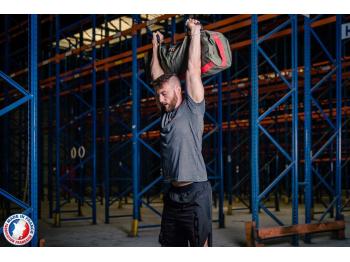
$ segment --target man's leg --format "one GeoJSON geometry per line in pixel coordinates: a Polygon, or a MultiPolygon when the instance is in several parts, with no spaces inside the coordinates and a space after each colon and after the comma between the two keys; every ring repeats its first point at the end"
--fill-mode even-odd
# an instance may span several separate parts
{"type": "Polygon", "coordinates": [[[188,241],[184,232],[179,226],[178,219],[178,215],[182,210],[176,206],[169,198],[167,193],[164,197],[164,204],[161,225],[161,229],[159,237],[159,243],[164,247],[184,247],[188,246],[188,241]]]}
{"type": "Polygon", "coordinates": [[[192,223],[187,223],[189,233],[189,240],[191,246],[201,247],[206,246],[212,246],[212,220],[211,207],[212,199],[211,201],[212,195],[211,186],[209,182],[202,182],[200,187],[195,190],[199,191],[194,195],[196,196],[193,202],[192,210],[193,214],[192,219],[192,223]]]}

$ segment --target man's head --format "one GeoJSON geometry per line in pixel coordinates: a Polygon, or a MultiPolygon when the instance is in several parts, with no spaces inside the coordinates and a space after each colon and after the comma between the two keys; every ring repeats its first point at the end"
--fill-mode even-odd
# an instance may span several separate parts
{"type": "Polygon", "coordinates": [[[166,112],[169,112],[173,110],[180,104],[181,104],[182,100],[181,86],[179,78],[174,74],[163,74],[163,75],[157,78],[153,83],[155,90],[156,94],[155,95],[157,104],[160,109],[166,112]]]}

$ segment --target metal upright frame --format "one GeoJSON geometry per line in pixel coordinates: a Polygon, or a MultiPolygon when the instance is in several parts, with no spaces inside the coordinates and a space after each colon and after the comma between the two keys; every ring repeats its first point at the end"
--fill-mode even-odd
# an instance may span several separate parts
{"type": "Polygon", "coordinates": [[[155,91],[150,87],[141,79],[139,70],[137,54],[138,42],[138,37],[137,26],[139,19],[138,15],[133,15],[132,44],[132,165],[133,187],[133,219],[131,229],[131,235],[135,237],[138,233],[138,229],[142,228],[157,227],[161,224],[139,225],[141,218],[140,207],[143,205],[159,216],[161,216],[160,212],[150,204],[143,200],[142,197],[146,193],[163,179],[161,174],[160,175],[142,188],[140,177],[141,173],[141,167],[140,163],[141,153],[140,148],[141,144],[149,151],[159,158],[160,158],[160,153],[158,152],[141,137],[141,135],[160,123],[160,118],[158,118],[145,126],[145,127],[141,129],[140,122],[140,116],[141,110],[140,106],[141,98],[141,88],[144,88],[153,95],[155,91]]]}
{"type": "MultiPolygon", "coordinates": [[[[110,167],[109,162],[110,164],[109,154],[110,148],[109,144],[110,132],[110,127],[109,123],[110,119],[110,111],[109,107],[110,103],[109,96],[110,94],[109,71],[107,68],[104,72],[105,81],[104,88],[104,146],[104,161],[103,165],[104,179],[104,184],[105,206],[105,223],[109,223],[110,209],[109,211],[110,203],[110,167]]],[[[105,37],[109,37],[109,32],[108,21],[107,17],[105,17],[105,37]]],[[[104,53],[105,57],[109,57],[109,42],[107,42],[104,47],[104,53]]]]}
{"type": "MultiPolygon", "coordinates": [[[[3,184],[3,189],[11,193],[11,186],[14,183],[10,183],[10,176],[9,172],[10,166],[10,157],[12,148],[11,147],[11,139],[12,135],[10,129],[12,124],[7,113],[2,119],[3,124],[3,128],[1,132],[2,138],[2,142],[3,146],[1,148],[1,167],[0,169],[2,174],[3,174],[1,179],[3,184]]],[[[4,22],[6,37],[6,41],[4,51],[3,49],[4,65],[3,71],[5,74],[9,74],[10,62],[10,37],[9,30],[10,22],[9,15],[6,15],[4,19],[5,19],[5,24],[4,22]]],[[[9,98],[9,92],[6,88],[4,91],[5,98],[5,103],[8,104],[10,99],[9,98]]],[[[5,206],[7,210],[7,217],[10,213],[10,204],[7,202],[5,206]]]]}
{"type": "Polygon", "coordinates": [[[218,162],[218,173],[216,179],[218,184],[219,190],[219,209],[218,216],[219,228],[224,228],[225,226],[225,218],[223,210],[224,206],[224,180],[223,147],[223,105],[222,100],[223,102],[222,95],[222,72],[220,72],[217,77],[218,78],[217,82],[218,88],[218,118],[217,123],[218,121],[218,150],[217,154],[218,162]]]}
{"type": "MultiPolygon", "coordinates": [[[[335,46],[333,54],[330,48],[325,46],[321,38],[313,28],[313,24],[317,22],[323,15],[319,15],[312,18],[308,17],[304,17],[304,53],[305,73],[304,96],[304,107],[305,125],[304,129],[305,157],[305,224],[311,224],[313,216],[313,187],[316,183],[329,191],[332,199],[324,211],[322,211],[317,223],[321,223],[325,219],[327,214],[333,215],[333,208],[335,208],[335,220],[344,220],[341,211],[341,181],[342,177],[341,172],[342,165],[341,158],[342,151],[341,146],[342,124],[342,62],[341,64],[342,54],[341,25],[342,15],[336,15],[335,32],[334,31],[335,46]],[[332,121],[331,116],[325,113],[315,94],[320,88],[325,86],[326,81],[330,80],[335,74],[335,83],[336,93],[335,97],[336,103],[336,124],[332,121]],[[330,69],[319,81],[314,84],[311,77],[312,51],[313,46],[311,43],[312,38],[318,44],[331,63],[330,69]],[[335,172],[330,171],[326,175],[318,170],[315,164],[317,159],[335,143],[335,172]],[[324,134],[330,134],[326,141],[322,141],[322,145],[319,149],[314,146],[321,141],[313,141],[312,116],[313,112],[318,112],[328,124],[329,128],[324,130],[317,130],[322,133],[316,137],[322,139],[324,134]],[[334,175],[329,180],[328,174],[334,175]],[[318,109],[313,109],[313,105],[318,109]]],[[[328,89],[332,89],[331,85],[328,89]]],[[[333,150],[330,150],[331,155],[333,150]]]]}
{"type": "MultiPolygon", "coordinates": [[[[250,203],[247,203],[243,196],[244,191],[249,190],[250,175],[249,172],[249,151],[247,146],[245,149],[245,145],[249,144],[249,132],[246,132],[247,128],[242,127],[239,118],[239,114],[246,113],[242,110],[249,107],[249,99],[242,99],[241,101],[229,99],[227,106],[227,115],[226,120],[228,124],[227,137],[227,159],[226,163],[227,167],[227,196],[228,200],[227,215],[232,215],[232,210],[239,210],[250,209],[250,203]],[[241,202],[245,207],[233,207],[233,199],[236,203],[241,202]],[[236,126],[231,129],[231,121],[236,126]],[[234,110],[231,110],[234,104],[234,110]],[[240,153],[244,151],[244,154],[240,153]]],[[[249,70],[249,62],[242,58],[239,61],[239,55],[237,49],[233,53],[233,78],[228,76],[227,81],[232,82],[244,73],[249,70]],[[241,67],[242,64],[246,66],[241,67]]],[[[244,83],[236,84],[232,87],[233,91],[230,91],[228,95],[232,93],[239,98],[242,97],[248,98],[248,93],[245,89],[249,87],[244,83]]],[[[227,70],[228,75],[231,72],[227,70]]]]}
{"type": "MultiPolygon", "coordinates": [[[[33,247],[38,245],[38,165],[37,167],[38,159],[38,113],[37,109],[38,105],[38,98],[37,94],[38,90],[37,58],[38,52],[38,39],[37,35],[38,31],[38,15],[32,15],[28,16],[30,28],[28,36],[30,40],[28,44],[29,56],[29,69],[28,79],[29,89],[28,91],[4,73],[0,71],[0,77],[10,85],[21,93],[23,97],[8,105],[0,110],[0,117],[22,105],[28,104],[29,111],[28,127],[29,131],[28,135],[28,153],[30,157],[30,163],[28,163],[27,167],[30,171],[30,180],[29,203],[24,202],[5,190],[0,188],[0,195],[24,210],[22,213],[31,217],[35,227],[35,232],[30,244],[33,247]]],[[[4,233],[0,227],[0,234],[4,233]]]]}
{"type": "MultiPolygon", "coordinates": [[[[138,81],[138,72],[137,49],[137,31],[133,29],[132,34],[132,165],[133,187],[133,220],[131,230],[131,234],[135,237],[138,233],[138,223],[140,219],[140,211],[139,188],[139,143],[138,139],[139,107],[139,99],[138,95],[139,93],[137,79],[138,81]]],[[[137,23],[138,17],[135,15],[133,15],[133,28],[137,23]]]]}
{"type": "MultiPolygon", "coordinates": [[[[345,192],[345,197],[344,201],[342,205],[342,212],[346,212],[350,211],[349,207],[350,201],[350,177],[349,173],[350,161],[350,149],[349,145],[350,133],[350,115],[345,113],[342,126],[342,130],[343,134],[342,139],[343,150],[345,159],[342,165],[342,170],[344,182],[342,187],[345,192]]],[[[346,102],[342,106],[350,106],[350,98],[349,93],[350,95],[349,79],[345,79],[343,83],[343,98],[346,102]]],[[[350,38],[342,40],[342,56],[348,57],[349,54],[350,38]]],[[[343,23],[347,23],[350,21],[343,15],[343,23]]],[[[344,70],[344,75],[346,72],[344,70]]]]}
{"type": "MultiPolygon", "coordinates": [[[[72,91],[72,95],[79,101],[79,115],[73,115],[70,121],[60,122],[66,120],[60,116],[67,108],[61,106],[61,92],[63,87],[69,90],[69,87],[61,83],[65,80],[60,76],[61,68],[60,59],[56,60],[56,140],[56,192],[55,215],[54,224],[59,227],[62,221],[68,221],[91,220],[93,224],[97,224],[96,211],[96,186],[97,182],[96,173],[96,131],[97,127],[96,102],[96,36],[96,15],[91,15],[92,26],[91,55],[91,77],[92,88],[91,93],[91,102],[87,102],[80,92],[72,91]],[[71,146],[80,147],[81,145],[78,140],[73,142],[69,141],[65,144],[68,131],[67,129],[78,122],[90,118],[91,120],[91,136],[89,146],[90,152],[86,154],[83,159],[79,159],[78,163],[74,162],[71,170],[62,170],[63,164],[70,163],[66,159],[62,157],[63,153],[68,154],[71,146]],[[67,204],[70,200],[61,201],[62,196],[62,192],[67,192],[77,200],[78,204],[77,209],[69,210],[63,210],[62,207],[67,204]],[[82,216],[81,207],[85,203],[91,207],[91,216],[82,216]],[[85,181],[90,181],[91,191],[91,199],[85,199],[85,187],[88,183],[85,181]],[[79,190],[75,190],[66,184],[71,181],[79,183],[79,190]],[[82,173],[79,176],[72,179],[69,178],[69,172],[74,172],[78,170],[82,173]],[[76,213],[77,217],[66,217],[62,218],[61,213],[76,213]],[[85,176],[85,166],[91,163],[90,172],[90,176],[85,176]],[[87,108],[84,112],[82,109],[87,108]]],[[[62,29],[60,25],[60,18],[58,14],[56,17],[56,56],[60,56],[60,47],[59,43],[61,39],[61,33],[62,29]]],[[[74,74],[80,74],[74,71],[74,74]]],[[[82,131],[78,134],[82,135],[82,131]]],[[[67,103],[68,101],[62,101],[67,103]]]]}
{"type": "MultiPolygon", "coordinates": [[[[55,109],[54,105],[55,97],[55,93],[52,87],[49,91],[48,111],[47,122],[48,120],[47,147],[48,152],[47,155],[47,188],[48,192],[49,212],[49,216],[50,220],[53,216],[54,203],[54,194],[53,196],[54,190],[54,153],[55,147],[53,142],[55,138],[55,131],[53,127],[55,109]]],[[[53,39],[54,33],[55,24],[51,22],[50,25],[50,30],[49,35],[50,39],[53,39]]],[[[48,75],[50,78],[53,74],[53,69],[57,66],[50,63],[48,70],[48,75]]],[[[53,47],[49,52],[50,57],[54,52],[53,47]]]]}
{"type": "MultiPolygon", "coordinates": [[[[105,213],[105,223],[109,223],[111,218],[132,217],[132,214],[122,214],[120,215],[111,213],[111,206],[118,201],[118,208],[121,209],[123,205],[122,201],[124,197],[125,203],[132,190],[131,160],[132,156],[131,149],[132,139],[127,137],[120,140],[111,145],[111,134],[115,128],[115,124],[118,128],[118,134],[126,134],[131,132],[131,120],[127,121],[123,115],[131,113],[131,110],[122,114],[114,108],[122,107],[127,103],[131,103],[131,86],[123,75],[118,70],[112,71],[112,68],[105,67],[104,70],[104,140],[104,177],[105,213]],[[119,94],[114,94],[116,97],[111,96],[110,83],[110,75],[116,75],[119,81],[119,85],[124,89],[118,88],[120,92],[119,94]],[[112,189],[117,185],[118,191],[112,189]]],[[[105,59],[109,59],[111,51],[110,43],[107,41],[104,46],[104,51],[105,59]]],[[[110,38],[110,31],[107,25],[109,20],[113,17],[107,16],[105,18],[105,38],[110,38]]],[[[125,40],[130,44],[132,40],[125,40]]]]}
{"type": "Polygon", "coordinates": [[[222,73],[209,77],[202,82],[204,86],[210,84],[208,83],[213,83],[214,87],[213,88],[217,90],[217,108],[214,108],[214,112],[210,112],[206,108],[205,117],[205,122],[213,125],[214,127],[205,134],[203,136],[203,151],[208,153],[204,155],[209,180],[213,181],[214,204],[216,203],[215,198],[217,193],[219,198],[218,213],[218,219],[216,220],[219,224],[219,228],[225,228],[225,218],[223,210],[224,198],[224,182],[223,149],[223,114],[222,91],[222,73]],[[207,145],[210,148],[206,148],[206,141],[211,139],[207,145]]]}
{"type": "MultiPolygon", "coordinates": [[[[259,38],[258,28],[258,15],[252,15],[251,32],[251,152],[252,208],[252,219],[258,232],[262,227],[260,221],[260,209],[266,213],[270,217],[280,226],[284,226],[286,224],[269,210],[262,202],[289,173],[292,185],[292,214],[291,223],[294,225],[298,224],[298,88],[297,47],[297,15],[290,15],[287,20],[273,29],[262,37],[259,38]],[[288,87],[288,92],[268,109],[263,113],[259,115],[259,83],[258,79],[259,73],[258,58],[260,54],[268,64],[273,68],[275,72],[288,87]],[[265,188],[261,189],[259,185],[260,181],[259,158],[260,153],[259,148],[259,130],[264,134],[288,161],[288,166],[265,188]],[[287,80],[281,73],[281,72],[263,49],[261,44],[274,34],[291,25],[291,64],[292,74],[291,81],[287,80]],[[269,132],[262,126],[261,121],[265,119],[268,115],[280,105],[286,102],[289,98],[291,100],[292,114],[292,123],[291,152],[287,152],[269,132]]],[[[297,246],[298,242],[297,237],[293,237],[293,244],[297,246]]]]}

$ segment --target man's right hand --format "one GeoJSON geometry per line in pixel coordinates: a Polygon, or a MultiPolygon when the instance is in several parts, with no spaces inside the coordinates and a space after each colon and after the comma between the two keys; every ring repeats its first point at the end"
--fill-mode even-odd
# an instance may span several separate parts
{"type": "Polygon", "coordinates": [[[157,46],[163,42],[164,41],[164,37],[163,34],[161,34],[158,30],[157,32],[153,32],[153,37],[152,42],[153,46],[157,46]],[[157,35],[159,38],[159,42],[158,44],[158,40],[157,35]]]}
{"type": "Polygon", "coordinates": [[[200,33],[200,31],[202,27],[202,24],[201,26],[200,21],[192,18],[189,18],[186,22],[186,26],[188,27],[189,31],[191,34],[195,34],[200,33]]]}

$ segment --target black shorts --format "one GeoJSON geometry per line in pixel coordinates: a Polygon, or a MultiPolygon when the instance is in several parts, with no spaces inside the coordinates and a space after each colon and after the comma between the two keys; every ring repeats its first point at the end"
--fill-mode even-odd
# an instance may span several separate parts
{"type": "Polygon", "coordinates": [[[197,182],[181,187],[171,187],[168,192],[164,196],[164,206],[163,210],[160,235],[159,236],[159,243],[163,246],[173,247],[194,246],[203,246],[208,239],[208,246],[212,246],[212,213],[211,209],[212,201],[212,189],[209,181],[197,182]]]}

